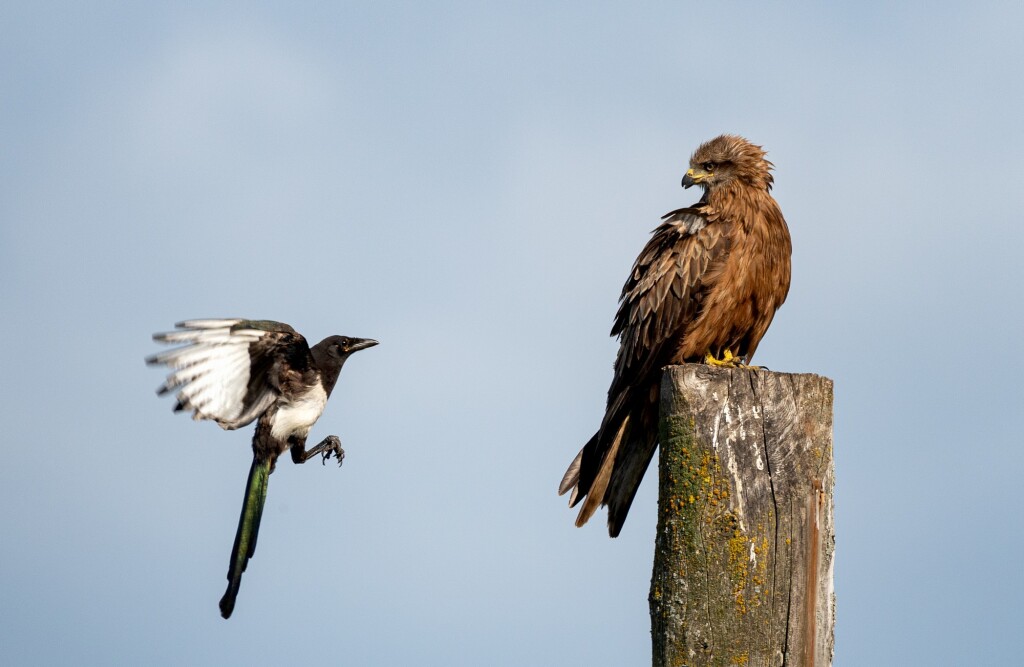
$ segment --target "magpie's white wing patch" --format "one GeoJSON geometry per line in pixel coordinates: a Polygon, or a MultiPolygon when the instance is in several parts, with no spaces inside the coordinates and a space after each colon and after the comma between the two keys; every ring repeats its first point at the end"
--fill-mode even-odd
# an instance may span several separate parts
{"type": "Polygon", "coordinates": [[[270,332],[256,329],[231,330],[244,319],[221,319],[217,320],[192,320],[179,323],[176,331],[154,335],[154,340],[165,343],[186,345],[147,358],[147,363],[167,365],[172,371],[158,391],[160,396],[177,390],[176,411],[192,411],[194,420],[209,419],[215,421],[224,429],[234,429],[247,425],[266,410],[276,400],[276,391],[265,383],[250,383],[251,367],[250,345],[270,332]]]}

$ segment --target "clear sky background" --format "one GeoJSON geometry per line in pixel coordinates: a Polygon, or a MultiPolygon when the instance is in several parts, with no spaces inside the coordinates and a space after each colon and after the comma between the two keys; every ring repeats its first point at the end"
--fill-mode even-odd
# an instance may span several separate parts
{"type": "Polygon", "coordinates": [[[775,370],[819,373],[835,379],[837,666],[1011,664],[1019,660],[1024,590],[1021,405],[1024,218],[1024,3],[998,3],[237,3],[6,3],[0,11],[0,283],[4,460],[0,474],[0,664],[644,665],[650,657],[648,601],[657,483],[649,474],[620,538],[608,539],[602,513],[582,530],[555,491],[562,472],[601,419],[616,343],[608,335],[622,282],[661,214],[697,199],[678,185],[693,148],[721,132],[737,132],[766,147],[777,168],[775,193],[794,235],[793,287],[755,359],[775,370]],[[348,454],[343,468],[281,464],[273,476],[259,544],[229,622],[217,612],[249,463],[251,429],[229,432],[170,413],[173,401],[153,395],[163,376],[142,361],[158,348],[149,337],[184,318],[238,316],[288,321],[313,342],[334,333],[378,338],[382,345],[352,358],[311,440],[338,433],[348,454]]]}

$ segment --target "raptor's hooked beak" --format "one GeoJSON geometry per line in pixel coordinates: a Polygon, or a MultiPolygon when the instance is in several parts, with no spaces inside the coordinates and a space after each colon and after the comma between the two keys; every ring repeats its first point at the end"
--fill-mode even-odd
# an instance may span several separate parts
{"type": "Polygon", "coordinates": [[[698,168],[690,168],[683,177],[682,182],[682,187],[685,189],[697,184],[702,183],[710,174],[702,169],[698,168]]]}

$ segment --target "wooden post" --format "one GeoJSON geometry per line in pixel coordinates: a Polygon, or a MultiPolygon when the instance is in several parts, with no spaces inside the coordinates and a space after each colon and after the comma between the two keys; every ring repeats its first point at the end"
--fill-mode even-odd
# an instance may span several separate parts
{"type": "Polygon", "coordinates": [[[650,598],[654,667],[719,665],[819,667],[831,665],[835,608],[833,581],[834,529],[833,519],[832,380],[815,375],[774,373],[763,369],[722,369],[692,364],[666,368],[662,384],[659,474],[659,515],[650,598]]]}

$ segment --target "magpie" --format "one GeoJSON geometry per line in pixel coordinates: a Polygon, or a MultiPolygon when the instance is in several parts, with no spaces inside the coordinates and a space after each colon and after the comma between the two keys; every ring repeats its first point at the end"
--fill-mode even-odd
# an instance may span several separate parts
{"type": "Polygon", "coordinates": [[[279,456],[290,449],[292,461],[298,465],[319,454],[324,462],[333,454],[340,465],[345,455],[338,437],[331,434],[307,451],[305,446],[308,433],[322,413],[345,362],[352,353],[379,344],[376,340],[333,335],[310,348],[304,337],[287,324],[266,320],[224,319],[203,319],[179,322],[174,332],[153,334],[154,340],[161,343],[185,345],[146,358],[148,365],[165,365],[172,371],[157,391],[159,396],[177,391],[174,412],[191,411],[194,420],[212,420],[226,430],[233,430],[257,421],[252,443],[253,457],[227,575],[228,587],[218,606],[226,620],[233,612],[242,574],[254,553],[270,475],[279,456]]]}

